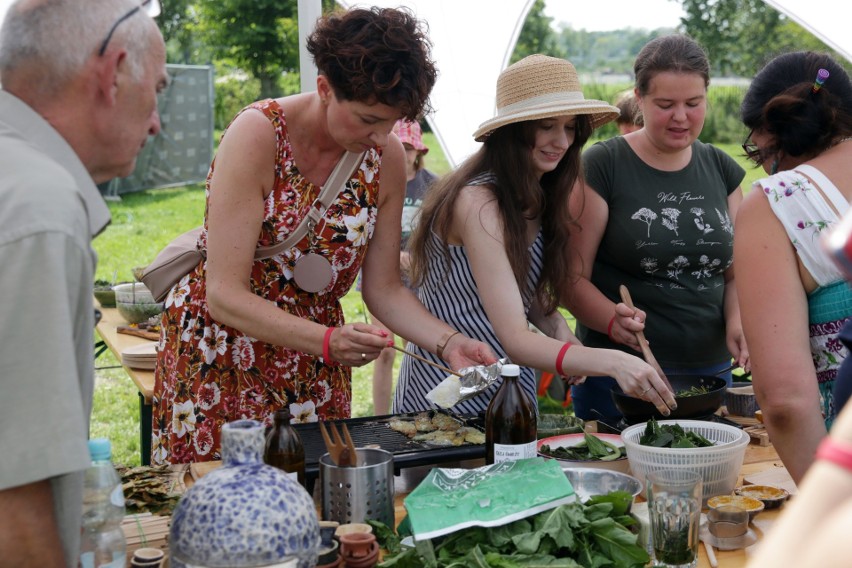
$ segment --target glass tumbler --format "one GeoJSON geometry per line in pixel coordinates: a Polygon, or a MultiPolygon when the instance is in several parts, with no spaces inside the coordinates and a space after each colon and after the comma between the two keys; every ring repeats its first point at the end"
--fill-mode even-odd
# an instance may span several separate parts
{"type": "Polygon", "coordinates": [[[697,472],[689,470],[667,470],[652,473],[647,476],[647,495],[652,542],[657,565],[669,568],[693,568],[697,565],[701,507],[702,503],[702,477],[697,472]]]}

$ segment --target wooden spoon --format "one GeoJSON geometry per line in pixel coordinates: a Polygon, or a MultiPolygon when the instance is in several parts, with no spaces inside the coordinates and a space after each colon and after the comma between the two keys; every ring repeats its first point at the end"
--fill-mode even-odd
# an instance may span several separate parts
{"type": "MultiPolygon", "coordinates": [[[[673,390],[665,374],[651,351],[647,340],[643,331],[637,331],[635,334],[641,350],[646,362],[654,368],[669,388],[669,390],[673,390]]],[[[632,301],[629,291],[625,285],[620,285],[619,290],[622,301],[631,309],[636,309],[632,301]]]]}

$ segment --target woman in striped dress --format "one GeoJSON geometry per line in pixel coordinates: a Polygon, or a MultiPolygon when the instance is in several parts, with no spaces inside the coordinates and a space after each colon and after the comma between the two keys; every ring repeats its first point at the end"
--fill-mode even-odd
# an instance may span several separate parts
{"type": "MultiPolygon", "coordinates": [[[[424,201],[416,228],[409,242],[413,279],[419,289],[419,298],[431,313],[465,335],[488,343],[497,354],[522,366],[521,384],[535,400],[535,369],[571,376],[607,374],[616,378],[626,393],[652,401],[665,415],[669,412],[665,400],[674,404],[673,395],[655,371],[641,359],[618,351],[583,348],[557,309],[559,299],[569,284],[566,250],[569,223],[568,197],[580,175],[580,151],[594,129],[616,118],[619,110],[604,102],[584,99],[574,66],[565,60],[534,54],[507,68],[497,81],[497,116],[483,123],[473,136],[484,145],[458,169],[435,184],[424,201]],[[543,334],[531,330],[527,322],[534,324],[543,334]]],[[[444,372],[406,355],[403,362],[392,411],[411,412],[432,407],[424,395],[445,378],[444,372]]],[[[484,411],[499,385],[495,384],[486,392],[455,406],[454,411],[474,414],[484,411]]],[[[440,359],[430,353],[411,345],[413,353],[439,363],[440,359]]]]}

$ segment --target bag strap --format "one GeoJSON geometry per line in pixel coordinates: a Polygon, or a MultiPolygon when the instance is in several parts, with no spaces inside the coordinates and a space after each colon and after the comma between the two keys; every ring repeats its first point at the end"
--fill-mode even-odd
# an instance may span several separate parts
{"type": "Polygon", "coordinates": [[[270,258],[290,248],[300,241],[308,231],[312,231],[315,226],[322,217],[326,210],[343,189],[346,183],[350,178],[363,159],[365,153],[357,153],[347,151],[340,159],[321,190],[318,196],[312,204],[308,213],[296,229],[283,241],[274,245],[257,247],[254,256],[255,260],[270,258]]]}

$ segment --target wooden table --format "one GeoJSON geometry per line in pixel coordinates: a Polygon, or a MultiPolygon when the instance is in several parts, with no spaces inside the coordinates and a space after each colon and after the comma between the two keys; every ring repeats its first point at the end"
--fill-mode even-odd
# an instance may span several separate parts
{"type": "MultiPolygon", "coordinates": [[[[762,538],[785,508],[785,506],[775,509],[763,511],[756,516],[750,527],[758,538],[757,543],[745,549],[726,551],[714,550],[720,568],[744,568],[750,556],[762,538]]],[[[744,477],[766,472],[786,472],[773,446],[762,446],[752,443],[747,447],[737,486],[742,486],[744,477]]],[[[420,466],[402,469],[400,475],[395,477],[395,519],[398,524],[406,514],[403,502],[405,497],[414,489],[431,470],[432,466],[420,466]]],[[[203,464],[193,464],[192,472],[195,477],[199,477],[219,466],[221,462],[208,462],[203,464]]],[[[698,568],[710,568],[710,563],[704,545],[700,543],[698,568]]],[[[459,463],[457,467],[470,468],[484,466],[484,460],[471,460],[459,463]]],[[[184,480],[187,486],[191,486],[193,480],[188,477],[184,480]]],[[[322,499],[315,493],[315,501],[319,503],[322,499]]]]}
{"type": "MultiPolygon", "coordinates": [[[[138,389],[140,409],[140,449],[142,465],[150,465],[152,422],[152,410],[151,403],[154,387],[154,372],[122,366],[138,389]]],[[[100,308],[102,315],[100,322],[96,325],[96,330],[106,346],[115,356],[117,360],[121,363],[121,353],[124,349],[144,343],[151,343],[150,340],[130,335],[117,333],[117,326],[127,324],[115,308],[100,308]]]]}

